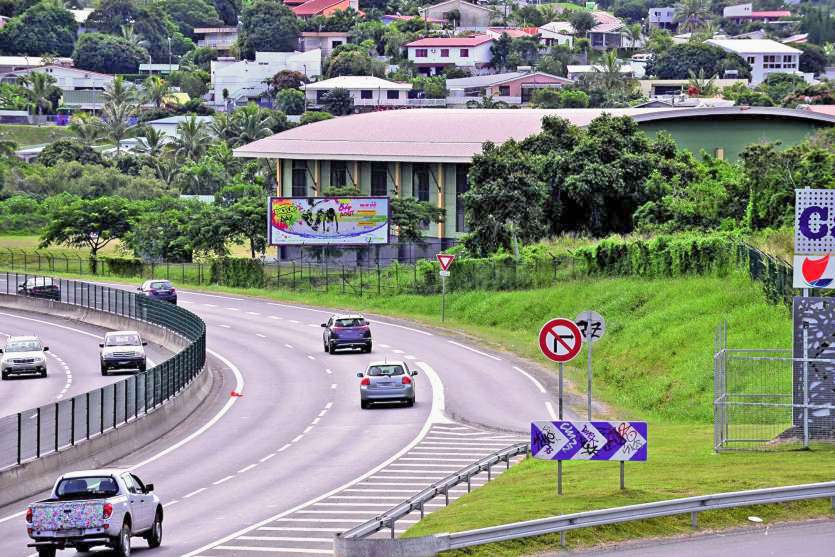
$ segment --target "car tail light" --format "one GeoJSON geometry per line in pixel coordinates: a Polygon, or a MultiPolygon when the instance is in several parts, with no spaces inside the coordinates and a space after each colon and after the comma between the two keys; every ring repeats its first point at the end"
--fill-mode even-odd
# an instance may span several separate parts
{"type": "Polygon", "coordinates": [[[360,384],[363,386],[367,386],[370,385],[370,379],[367,377],[366,377],[362,379],[360,384]]]}
{"type": "Polygon", "coordinates": [[[176,289],[172,287],[170,290],[171,295],[172,294],[176,293],[176,289]]]}
{"type": "Polygon", "coordinates": [[[112,504],[106,502],[103,506],[103,518],[107,519],[111,517],[113,509],[112,504]]]}
{"type": "Polygon", "coordinates": [[[27,509],[26,513],[26,517],[25,519],[27,523],[31,523],[33,519],[33,511],[31,507],[27,509]]]}
{"type": "Polygon", "coordinates": [[[404,376],[402,379],[402,384],[404,385],[408,385],[412,383],[412,381],[409,376],[404,376]]]}

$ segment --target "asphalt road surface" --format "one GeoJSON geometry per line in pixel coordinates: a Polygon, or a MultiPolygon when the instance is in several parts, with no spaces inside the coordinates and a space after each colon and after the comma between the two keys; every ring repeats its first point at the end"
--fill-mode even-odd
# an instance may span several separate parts
{"type": "MultiPolygon", "coordinates": [[[[165,506],[163,547],[148,552],[143,541],[135,539],[136,555],[254,555],[258,555],[330,554],[329,544],[315,542],[369,518],[441,476],[489,452],[526,437],[531,419],[555,418],[556,401],[550,384],[543,385],[532,372],[506,355],[493,353],[458,337],[447,337],[404,323],[373,319],[374,353],[323,353],[321,324],[330,312],[255,299],[178,291],[180,303],[207,322],[209,354],[224,376],[210,401],[177,430],[141,452],[114,464],[131,468],[144,481],[153,483],[165,506]],[[357,373],[373,360],[404,359],[417,368],[415,406],[360,410],[357,373]],[[276,539],[241,540],[252,535],[276,539]],[[244,396],[228,396],[234,390],[244,396]]],[[[22,516],[23,506],[0,509],[0,556],[31,556],[22,516]]]]}

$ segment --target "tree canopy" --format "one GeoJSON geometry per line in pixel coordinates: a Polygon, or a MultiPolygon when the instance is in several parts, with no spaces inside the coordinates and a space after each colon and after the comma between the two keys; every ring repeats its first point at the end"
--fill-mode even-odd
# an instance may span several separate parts
{"type": "Polygon", "coordinates": [[[687,43],[675,45],[658,55],[654,64],[654,73],[658,79],[687,79],[691,70],[697,72],[702,69],[705,75],[723,77],[726,70],[738,70],[738,78],[750,78],[750,67],[747,62],[738,55],[734,53],[727,52],[716,46],[702,43],[687,43]]]}
{"type": "Polygon", "coordinates": [[[282,3],[275,0],[255,0],[242,10],[239,41],[241,56],[253,60],[256,51],[269,51],[286,52],[293,51],[297,48],[300,31],[300,24],[298,19],[292,11],[282,3]]]}
{"type": "Polygon", "coordinates": [[[62,56],[69,56],[72,52],[76,37],[77,25],[73,16],[69,11],[61,7],[45,2],[40,2],[7,22],[0,31],[0,50],[5,53],[14,54],[24,54],[36,56],[44,54],[50,54],[62,56]]]}
{"type": "Polygon", "coordinates": [[[131,43],[127,40],[117,36],[100,33],[85,33],[78,40],[73,56],[75,66],[81,69],[111,74],[126,73],[137,73],[139,65],[147,60],[148,55],[146,50],[131,43]]]}

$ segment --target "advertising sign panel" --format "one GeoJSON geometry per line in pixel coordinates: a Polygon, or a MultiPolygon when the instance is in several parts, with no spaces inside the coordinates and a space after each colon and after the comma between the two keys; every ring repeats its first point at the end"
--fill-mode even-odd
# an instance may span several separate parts
{"type": "Polygon", "coordinates": [[[270,245],[354,245],[387,244],[389,240],[389,200],[385,197],[356,197],[334,198],[306,197],[270,197],[268,208],[268,240],[270,245]]]}
{"type": "Polygon", "coordinates": [[[793,288],[835,289],[835,257],[828,255],[819,256],[817,255],[794,255],[793,276],[793,288]]]}
{"type": "Polygon", "coordinates": [[[835,253],[835,190],[823,189],[796,189],[795,221],[795,254],[806,254],[819,255],[835,253]]]}
{"type": "Polygon", "coordinates": [[[548,460],[601,460],[624,461],[647,461],[647,449],[648,431],[646,422],[620,421],[536,421],[531,423],[531,453],[534,458],[548,460]]]}

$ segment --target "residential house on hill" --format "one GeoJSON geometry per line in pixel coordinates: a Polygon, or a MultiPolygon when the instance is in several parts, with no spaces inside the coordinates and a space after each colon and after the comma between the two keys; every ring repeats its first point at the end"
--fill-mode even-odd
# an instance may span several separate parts
{"type": "Polygon", "coordinates": [[[494,18],[499,15],[496,11],[484,6],[469,2],[465,0],[447,0],[436,4],[420,8],[419,11],[421,18],[432,18],[449,22],[454,14],[455,18],[455,26],[461,28],[482,30],[489,26],[494,18]]]}
{"type": "Polygon", "coordinates": [[[343,11],[349,8],[359,12],[358,0],[309,0],[300,3],[296,0],[284,1],[298,18],[307,19],[317,16],[328,16],[338,11],[343,11]]]}
{"type": "Polygon", "coordinates": [[[765,39],[761,40],[749,39],[710,39],[705,42],[714,45],[726,51],[736,53],[749,63],[751,67],[751,85],[757,85],[765,80],[770,73],[786,73],[803,75],[799,70],[799,58],[803,51],[776,41],[765,39]]]}
{"type": "Polygon", "coordinates": [[[84,90],[105,90],[115,79],[113,75],[106,74],[57,65],[44,66],[12,71],[0,75],[0,82],[7,83],[14,83],[21,77],[30,75],[34,73],[45,73],[55,78],[55,85],[63,91],[84,90]]]}
{"type": "Polygon", "coordinates": [[[446,83],[449,94],[446,105],[451,106],[465,104],[469,101],[484,96],[492,97],[498,101],[503,101],[509,104],[521,104],[528,103],[534,91],[541,88],[558,88],[572,84],[572,80],[542,72],[520,71],[497,74],[484,75],[465,78],[447,79],[446,83]]]}
{"type": "Polygon", "coordinates": [[[747,3],[724,7],[723,12],[723,17],[729,19],[735,23],[739,24],[747,22],[756,21],[767,23],[772,23],[782,18],[792,16],[791,12],[787,10],[754,11],[752,3],[747,3]]]}
{"type": "Polygon", "coordinates": [[[360,111],[381,108],[399,108],[411,106],[444,106],[444,99],[410,99],[412,85],[407,83],[399,83],[372,76],[339,76],[334,78],[307,84],[301,86],[305,93],[307,106],[311,108],[320,108],[327,94],[336,89],[342,89],[348,91],[353,101],[354,107],[360,111]]]}
{"type": "Polygon", "coordinates": [[[478,35],[471,37],[429,38],[418,39],[403,46],[407,49],[409,60],[415,64],[422,75],[440,75],[446,67],[453,66],[469,70],[473,74],[490,73],[488,68],[492,60],[491,47],[494,41],[493,37],[486,35],[478,35]]]}
{"type": "Polygon", "coordinates": [[[395,14],[388,14],[381,16],[380,21],[386,25],[389,25],[397,21],[409,21],[416,18],[427,23],[443,25],[447,23],[447,20],[440,18],[407,15],[395,14]]]}
{"type": "MultiPolygon", "coordinates": [[[[600,65],[567,65],[567,75],[570,80],[577,80],[584,76],[591,76],[605,71],[604,67],[600,65]]],[[[619,67],[619,71],[622,76],[627,78],[631,78],[635,77],[635,68],[630,64],[624,64],[619,67]]]]}
{"type": "Polygon", "coordinates": [[[197,46],[208,48],[217,51],[221,54],[228,54],[237,41],[239,32],[237,26],[226,26],[222,27],[204,27],[194,29],[195,35],[203,35],[197,41],[197,46]]]}
{"type": "Polygon", "coordinates": [[[298,51],[305,52],[317,49],[321,49],[322,53],[322,58],[327,58],[335,47],[348,43],[349,32],[327,31],[305,31],[300,34],[298,51]]]}
{"type": "Polygon", "coordinates": [[[659,7],[649,8],[648,15],[648,23],[651,28],[659,28],[671,30],[677,29],[678,25],[675,19],[676,13],[676,8],[672,6],[668,7],[659,7]]]}
{"type": "MultiPolygon", "coordinates": [[[[0,56],[0,74],[18,70],[33,68],[47,65],[41,57],[33,56],[0,56]]],[[[73,67],[73,58],[53,58],[50,65],[65,67],[73,67]]]]}
{"type": "Polygon", "coordinates": [[[563,45],[571,47],[573,44],[573,36],[575,32],[572,25],[568,22],[560,21],[554,21],[541,26],[538,30],[542,44],[547,47],[558,45],[563,45]]]}
{"type": "Polygon", "coordinates": [[[523,28],[517,27],[489,27],[485,30],[485,34],[494,38],[494,39],[498,39],[501,35],[506,34],[512,39],[515,38],[532,37],[539,34],[539,28],[535,27],[527,27],[523,28]]]}
{"type": "Polygon", "coordinates": [[[597,11],[592,13],[598,24],[588,32],[587,36],[591,43],[592,47],[597,50],[608,50],[628,47],[628,42],[623,33],[625,26],[623,21],[605,12],[597,11]]]}

